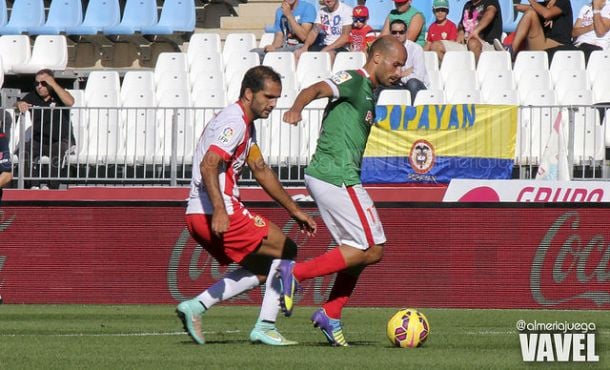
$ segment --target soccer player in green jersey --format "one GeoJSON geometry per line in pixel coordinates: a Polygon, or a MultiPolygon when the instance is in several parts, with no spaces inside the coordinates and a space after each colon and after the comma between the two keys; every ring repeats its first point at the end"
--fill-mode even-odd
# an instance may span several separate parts
{"type": "Polygon", "coordinates": [[[338,72],[329,79],[315,84],[303,90],[297,97],[293,105],[283,116],[283,120],[290,124],[297,124],[301,119],[301,112],[313,99],[330,98],[326,109],[316,150],[310,164],[305,171],[305,182],[309,192],[315,200],[324,221],[338,247],[313,259],[303,262],[288,261],[279,265],[278,272],[282,286],[280,304],[286,316],[290,316],[293,308],[293,297],[299,282],[328,274],[338,273],[328,301],[311,318],[315,326],[320,328],[332,346],[348,346],[341,329],[341,313],[355,287],[360,274],[366,266],[380,261],[383,254],[383,246],[386,240],[382,226],[371,198],[361,184],[360,177],[361,162],[371,127],[374,121],[375,101],[374,91],[379,85],[390,86],[399,79],[408,54],[404,46],[393,37],[387,36],[376,40],[369,50],[366,64],[362,69],[338,72]]]}

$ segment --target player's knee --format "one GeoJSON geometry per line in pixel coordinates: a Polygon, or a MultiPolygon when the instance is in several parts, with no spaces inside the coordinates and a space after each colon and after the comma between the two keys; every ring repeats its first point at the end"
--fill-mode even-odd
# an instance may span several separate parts
{"type": "Polygon", "coordinates": [[[291,238],[287,237],[286,237],[283,248],[282,253],[282,259],[295,260],[297,255],[298,250],[298,246],[297,245],[291,238]]]}

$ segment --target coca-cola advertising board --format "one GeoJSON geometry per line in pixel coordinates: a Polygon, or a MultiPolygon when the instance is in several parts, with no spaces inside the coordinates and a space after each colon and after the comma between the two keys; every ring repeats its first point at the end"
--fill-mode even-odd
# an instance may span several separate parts
{"type": "MultiPolygon", "coordinates": [[[[561,205],[542,207],[531,204],[483,204],[474,208],[472,204],[422,203],[379,203],[378,207],[388,240],[382,262],[366,269],[350,302],[351,306],[591,309],[610,309],[610,229],[606,226],[610,216],[610,208],[561,205]]],[[[38,205],[30,203],[13,204],[0,208],[0,291],[5,303],[96,303],[119,304],[174,303],[197,294],[234,266],[220,266],[190,238],[184,224],[183,202],[54,202],[38,205]]],[[[248,205],[252,212],[259,213],[278,225],[300,245],[298,260],[310,259],[335,246],[313,204],[305,209],[315,215],[320,229],[313,238],[300,233],[285,211],[270,203],[253,203],[248,205]]],[[[305,281],[297,299],[300,305],[318,305],[327,297],[334,278],[330,276],[305,281]]],[[[255,289],[232,300],[230,304],[258,305],[261,300],[261,289],[255,289]]]]}

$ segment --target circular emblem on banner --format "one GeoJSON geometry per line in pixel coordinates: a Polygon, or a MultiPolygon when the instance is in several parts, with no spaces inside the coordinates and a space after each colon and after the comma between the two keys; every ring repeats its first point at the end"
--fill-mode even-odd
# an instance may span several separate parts
{"type": "Polygon", "coordinates": [[[412,168],[416,173],[423,174],[429,172],[434,165],[435,157],[434,148],[431,143],[425,140],[421,139],[414,142],[411,148],[409,156],[409,161],[412,168]]]}

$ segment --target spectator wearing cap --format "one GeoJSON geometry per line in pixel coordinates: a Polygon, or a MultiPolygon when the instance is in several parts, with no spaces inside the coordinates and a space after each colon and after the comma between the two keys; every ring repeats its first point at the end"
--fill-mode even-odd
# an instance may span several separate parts
{"type": "Polygon", "coordinates": [[[468,50],[473,52],[477,62],[482,51],[494,51],[494,39],[500,39],[502,32],[502,21],[501,10],[498,0],[470,0],[465,3],[462,13],[461,20],[458,25],[458,32],[456,41],[442,40],[435,50],[442,61],[445,51],[461,51],[468,50]]]}
{"type": "Polygon", "coordinates": [[[426,42],[424,49],[426,51],[436,51],[436,49],[440,43],[438,42],[444,40],[455,41],[457,38],[457,27],[452,21],[447,18],[449,11],[449,5],[448,0],[434,0],[432,9],[436,19],[430,26],[427,33],[426,42]]]}
{"type": "Polygon", "coordinates": [[[585,4],[581,9],[573,27],[572,34],[574,38],[574,45],[585,53],[586,63],[591,53],[596,50],[607,50],[610,46],[610,2],[603,0],[595,0],[590,4],[585,4]]]}
{"type": "Polygon", "coordinates": [[[316,19],[316,10],[313,5],[306,1],[296,0],[284,0],[276,11],[273,29],[274,34],[274,38],[271,44],[261,48],[251,50],[257,52],[262,60],[266,52],[279,51],[293,51],[301,47],[316,19]]]}
{"type": "Polygon", "coordinates": [[[323,0],[324,5],[318,11],[315,23],[304,41],[303,46],[295,51],[295,56],[297,60],[303,52],[310,51],[321,51],[329,53],[333,61],[337,52],[348,51],[349,43],[349,36],[352,26],[352,8],[348,5],[338,0],[323,0]]]}
{"type": "Polygon", "coordinates": [[[358,51],[367,52],[369,46],[376,38],[374,30],[367,24],[369,14],[368,7],[360,5],[353,8],[353,22],[349,40],[350,46],[350,51],[358,51]]]}
{"type": "Polygon", "coordinates": [[[407,59],[405,64],[401,70],[401,78],[397,82],[395,86],[389,87],[392,89],[407,89],[410,93],[413,104],[418,92],[426,89],[430,86],[430,82],[425,65],[424,54],[423,48],[418,44],[406,38],[407,30],[407,26],[402,20],[396,19],[390,23],[390,32],[392,36],[402,43],[407,51],[407,59]]]}
{"type": "Polygon", "coordinates": [[[402,20],[407,26],[407,31],[406,38],[417,43],[423,47],[425,44],[425,27],[426,21],[423,13],[411,5],[411,0],[394,0],[395,9],[391,10],[384,23],[380,36],[390,35],[390,25],[393,20],[398,19],[402,20]]]}

